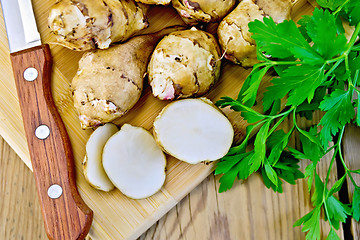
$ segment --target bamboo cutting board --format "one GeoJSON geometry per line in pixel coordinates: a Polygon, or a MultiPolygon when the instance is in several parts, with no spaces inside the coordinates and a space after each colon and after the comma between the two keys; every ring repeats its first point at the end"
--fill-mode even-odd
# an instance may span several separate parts
{"type": "MultiPolygon", "coordinates": [[[[33,0],[34,9],[43,43],[50,43],[54,62],[52,81],[52,91],[55,103],[67,129],[73,147],[77,176],[77,183],[80,193],[84,200],[94,212],[94,221],[89,234],[92,239],[134,239],[139,236],[177,203],[215,169],[213,164],[207,165],[202,164],[194,165],[186,164],[168,156],[167,177],[165,184],[160,192],[149,198],[142,200],[131,200],[121,194],[118,190],[114,190],[109,193],[105,193],[94,189],[87,184],[82,173],[82,162],[85,152],[85,144],[92,130],[81,130],[77,115],[73,106],[69,85],[77,69],[77,63],[83,53],[74,52],[57,45],[51,44],[54,40],[47,27],[47,16],[49,8],[54,4],[56,0],[33,0]]],[[[11,68],[4,23],[0,20],[0,133],[26,164],[31,167],[16,91],[11,68]]],[[[149,87],[146,87],[140,100],[128,114],[116,122],[119,126],[125,123],[143,127],[151,131],[153,119],[168,102],[157,100],[151,94],[149,87]]],[[[207,97],[214,101],[225,95],[235,98],[243,82],[251,70],[242,68],[229,63],[224,63],[220,80],[209,93],[207,97]]],[[[164,27],[183,23],[175,11],[169,7],[155,7],[150,10],[149,15],[150,28],[144,31],[144,33],[154,32],[164,27]]],[[[311,12],[312,8],[305,0],[298,0],[295,5],[293,11],[293,18],[297,21],[297,17],[311,12]]],[[[239,119],[236,128],[239,139],[244,133],[245,123],[239,119]]],[[[260,92],[263,92],[270,78],[260,87],[260,92]]]]}

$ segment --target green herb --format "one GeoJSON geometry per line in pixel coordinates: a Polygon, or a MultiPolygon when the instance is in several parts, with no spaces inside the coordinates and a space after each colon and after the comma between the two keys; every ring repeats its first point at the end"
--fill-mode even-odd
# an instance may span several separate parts
{"type": "Polygon", "coordinates": [[[353,109],[360,105],[360,91],[355,87],[360,86],[360,45],[355,43],[360,31],[360,2],[356,0],[317,0],[322,9],[315,9],[312,16],[304,16],[297,24],[291,20],[276,24],[272,18],[264,18],[263,22],[256,20],[248,25],[256,42],[258,58],[261,62],[255,66],[245,81],[237,99],[224,97],[216,103],[220,108],[229,106],[232,110],[240,112],[242,117],[250,124],[247,128],[245,139],[240,145],[232,147],[227,155],[218,164],[214,174],[221,174],[219,191],[223,192],[231,188],[236,178],[245,179],[257,171],[261,172],[265,185],[281,193],[283,180],[294,185],[296,179],[307,177],[309,193],[313,185],[315,187],[311,198],[314,209],[296,222],[294,226],[303,225],[302,231],[307,232],[307,239],[320,239],[320,214],[322,209],[331,228],[327,239],[339,239],[335,231],[350,215],[359,222],[360,214],[360,186],[356,185],[351,173],[359,174],[360,170],[350,170],[346,165],[341,152],[341,142],[346,124],[353,122],[360,127],[360,112],[353,109]],[[272,68],[279,76],[273,78],[263,97],[263,113],[259,113],[252,108],[255,104],[259,86],[264,76],[272,68]],[[351,205],[344,204],[333,195],[340,190],[348,175],[355,188],[351,205]],[[312,118],[313,112],[321,109],[324,113],[318,125],[306,130],[299,127],[296,121],[296,115],[312,118]],[[337,155],[339,156],[346,173],[328,190],[330,171],[337,155]],[[325,154],[334,151],[325,181],[321,180],[317,172],[317,165],[325,154]],[[295,132],[299,133],[302,149],[295,149],[289,146],[289,139],[295,132]],[[350,39],[346,39],[341,19],[347,20],[355,29],[350,39]],[[279,129],[279,125],[288,117],[293,117],[293,127],[287,132],[279,129]],[[308,159],[312,161],[305,169],[305,175],[299,170],[298,159],[308,159]],[[249,150],[250,138],[257,131],[253,149],[249,150]],[[286,109],[280,112],[280,101],[286,97],[286,109]],[[329,147],[329,143],[337,138],[333,146],[329,147]]]}

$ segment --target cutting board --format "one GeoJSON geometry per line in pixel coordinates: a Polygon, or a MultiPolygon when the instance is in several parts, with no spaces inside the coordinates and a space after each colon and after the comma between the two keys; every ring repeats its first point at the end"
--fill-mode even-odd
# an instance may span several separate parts
{"type": "MultiPolygon", "coordinates": [[[[57,107],[66,127],[72,144],[77,175],[76,179],[79,191],[84,200],[94,212],[94,220],[89,235],[93,239],[135,239],[153,224],[175,205],[213,171],[214,164],[203,164],[191,165],[181,162],[167,155],[167,176],[165,184],[159,192],[150,198],[139,200],[132,200],[126,197],[117,189],[107,193],[93,189],[85,180],[82,170],[82,163],[85,153],[85,143],[93,130],[82,130],[73,104],[69,85],[77,70],[77,63],[83,53],[69,50],[55,44],[55,40],[49,31],[47,25],[47,16],[49,8],[54,4],[56,0],[33,0],[34,9],[43,42],[50,44],[54,62],[52,78],[52,92],[57,107]]],[[[31,170],[31,164],[28,152],[10,61],[4,23],[1,19],[0,27],[0,134],[9,144],[31,170]]],[[[149,86],[144,89],[141,99],[129,113],[115,122],[120,126],[126,122],[136,126],[141,126],[151,131],[153,120],[160,111],[168,102],[158,100],[152,96],[149,86]]],[[[221,78],[206,96],[215,102],[222,96],[236,97],[245,79],[251,70],[223,61],[221,78]]],[[[150,27],[142,33],[154,32],[167,26],[183,24],[176,12],[170,7],[152,7],[149,12],[150,27]]],[[[233,122],[236,133],[236,139],[241,139],[245,132],[246,124],[238,114],[225,109],[225,112],[233,122]]],[[[304,0],[299,0],[294,4],[293,13],[293,19],[297,20],[299,16],[310,13],[313,7],[304,0]]],[[[260,94],[269,84],[270,76],[266,76],[264,82],[260,87],[260,94]]],[[[216,26],[209,30],[214,30],[216,26]]]]}

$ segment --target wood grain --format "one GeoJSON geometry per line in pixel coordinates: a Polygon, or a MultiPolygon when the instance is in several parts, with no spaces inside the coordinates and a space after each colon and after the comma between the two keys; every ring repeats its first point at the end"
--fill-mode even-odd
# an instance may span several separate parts
{"type": "MultiPolygon", "coordinates": [[[[352,124],[348,125],[345,131],[343,141],[343,151],[344,159],[346,164],[349,169],[354,170],[360,169],[360,128],[352,124]]],[[[360,239],[360,223],[352,219],[351,222],[351,229],[354,240],[360,239]]],[[[354,186],[351,182],[349,178],[347,178],[348,187],[348,191],[350,202],[352,201],[354,186]]],[[[353,177],[357,185],[360,185],[360,174],[352,174],[353,177]]]]}
{"type": "Polygon", "coordinates": [[[72,149],[65,127],[57,110],[52,97],[50,84],[52,65],[52,59],[49,46],[46,44],[41,46],[36,47],[17,52],[11,54],[11,59],[23,120],[27,140],[38,193],[46,230],[49,239],[82,239],[88,234],[93,218],[93,213],[84,202],[81,198],[76,187],[74,162],[73,158],[72,149]],[[53,199],[48,196],[48,188],[54,184],[60,185],[62,189],[62,194],[58,198],[53,199]],[[39,139],[35,133],[39,126],[46,126],[49,130],[49,135],[43,139],[39,139]],[[25,71],[31,68],[36,69],[38,77],[28,82],[25,76],[25,71]]]}
{"type": "Polygon", "coordinates": [[[34,177],[32,173],[16,154],[12,148],[0,137],[0,200],[0,239],[13,240],[17,240],[21,239],[25,240],[32,239],[47,239],[47,236],[44,227],[40,206],[38,203],[38,199],[34,177]]]}

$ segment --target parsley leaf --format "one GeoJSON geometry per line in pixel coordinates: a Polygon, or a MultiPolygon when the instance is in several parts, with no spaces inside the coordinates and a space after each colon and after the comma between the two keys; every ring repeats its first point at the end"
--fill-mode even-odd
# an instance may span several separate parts
{"type": "Polygon", "coordinates": [[[330,190],[327,195],[327,196],[331,196],[332,195],[336,192],[338,192],[341,188],[345,180],[347,175],[346,174],[344,175],[337,181],[335,183],[330,190]]]}
{"type": "Polygon", "coordinates": [[[306,27],[311,21],[311,16],[309,15],[304,15],[297,23],[299,24],[299,28],[298,26],[300,32],[303,36],[308,42],[311,42],[310,36],[309,38],[306,28],[306,27]]]}
{"type": "Polygon", "coordinates": [[[282,186],[282,182],[278,176],[277,177],[277,183],[276,185],[269,179],[267,175],[264,167],[261,168],[261,173],[263,178],[264,184],[267,188],[272,188],[273,190],[273,191],[281,193],[283,192],[282,186]]]}
{"type": "Polygon", "coordinates": [[[360,4],[358,0],[349,0],[347,4],[344,6],[343,11],[341,15],[349,21],[350,25],[357,25],[360,21],[360,4]]]}
{"type": "Polygon", "coordinates": [[[300,166],[298,165],[299,161],[299,160],[292,157],[292,155],[285,151],[281,156],[279,161],[278,163],[274,165],[274,170],[275,169],[279,177],[291,184],[295,184],[295,180],[299,179],[304,178],[304,174],[299,170],[300,166]]]}
{"type": "Polygon", "coordinates": [[[287,101],[286,105],[298,106],[307,99],[309,103],[313,99],[315,91],[324,81],[324,69],[311,65],[295,65],[291,66],[282,73],[279,78],[275,78],[271,81],[273,85],[268,87],[266,92],[264,93],[264,97],[263,101],[264,107],[272,104],[276,99],[280,99],[284,97],[289,93],[289,97],[287,101]]]}
{"type": "Polygon", "coordinates": [[[319,109],[320,102],[322,101],[326,93],[327,88],[325,87],[320,87],[315,90],[314,97],[310,103],[307,101],[305,101],[296,108],[296,112],[301,116],[303,116],[307,118],[308,120],[312,120],[314,111],[319,109]]]}
{"type": "Polygon", "coordinates": [[[324,192],[324,185],[319,176],[316,172],[315,174],[315,185],[314,192],[311,198],[311,199],[313,206],[317,206],[322,205],[324,192]]]}
{"type": "Polygon", "coordinates": [[[337,234],[333,228],[331,228],[331,229],[328,236],[327,236],[326,240],[340,240],[339,236],[337,234]]]}
{"type": "Polygon", "coordinates": [[[302,232],[308,232],[307,236],[306,234],[306,239],[309,240],[320,240],[320,217],[321,207],[319,206],[298,220],[294,223],[294,226],[299,226],[303,224],[302,232]]]}
{"type": "Polygon", "coordinates": [[[250,160],[250,171],[251,173],[257,171],[264,162],[266,155],[266,142],[267,136],[271,122],[272,121],[267,121],[260,129],[256,136],[254,143],[254,154],[250,160]]]}
{"type": "Polygon", "coordinates": [[[359,74],[360,68],[360,53],[359,51],[357,52],[350,52],[348,58],[349,58],[348,63],[349,61],[349,69],[351,77],[355,81],[352,83],[356,86],[359,86],[360,82],[359,74]]]}
{"type": "Polygon", "coordinates": [[[269,163],[268,161],[265,161],[264,167],[265,171],[266,174],[269,179],[275,186],[277,189],[278,183],[278,176],[276,172],[269,163]]]}
{"type": "Polygon", "coordinates": [[[286,152],[283,152],[279,160],[276,164],[271,167],[275,172],[276,174],[276,178],[270,179],[271,178],[269,170],[270,169],[266,170],[266,166],[265,166],[261,168],[261,172],[263,177],[264,183],[267,188],[271,188],[275,191],[281,193],[282,193],[282,183],[281,179],[291,184],[296,184],[295,180],[299,179],[304,178],[304,174],[298,169],[300,168],[298,164],[299,162],[300,161],[292,157],[292,155],[286,152]]]}
{"type": "Polygon", "coordinates": [[[330,59],[344,51],[346,46],[347,40],[344,34],[337,35],[337,29],[333,27],[336,26],[336,20],[335,16],[330,13],[329,11],[325,10],[325,11],[315,8],[315,9],[311,18],[311,22],[306,25],[307,33],[313,42],[314,43],[313,48],[325,59],[330,59]]]}
{"type": "Polygon", "coordinates": [[[320,160],[323,157],[324,153],[323,149],[320,146],[320,144],[314,144],[314,141],[318,142],[317,138],[315,136],[317,132],[316,127],[311,127],[313,128],[310,128],[309,132],[303,131],[301,132],[300,137],[304,153],[307,159],[311,160],[316,165],[320,160]]]}
{"type": "Polygon", "coordinates": [[[351,121],[355,114],[355,111],[352,104],[352,96],[348,91],[337,89],[329,95],[325,96],[324,100],[320,103],[320,109],[327,112],[322,118],[319,124],[323,126],[322,130],[320,132],[320,136],[323,146],[327,147],[329,142],[332,138],[339,130],[343,126],[351,121]]]}
{"type": "MultiPolygon", "coordinates": [[[[346,220],[347,216],[351,214],[351,208],[341,202],[331,194],[327,194],[324,201],[324,190],[327,191],[325,188],[324,184],[321,180],[319,176],[315,173],[315,190],[311,198],[311,200],[314,206],[318,207],[324,205],[322,204],[326,205],[324,207],[326,212],[325,216],[325,220],[330,220],[331,224],[335,229],[339,229],[340,223],[339,224],[340,221],[344,223],[346,220]]],[[[341,187],[335,186],[335,188],[339,188],[341,187]]],[[[335,190],[331,191],[335,192],[335,190]]],[[[339,185],[341,184],[336,184],[339,185]]]]}
{"type": "Polygon", "coordinates": [[[253,33],[252,38],[256,40],[257,48],[269,55],[270,55],[274,58],[284,59],[293,56],[297,58],[305,60],[310,63],[320,63],[324,61],[319,54],[311,47],[299,30],[296,25],[294,21],[290,20],[290,21],[285,20],[277,25],[271,17],[269,18],[264,18],[262,22],[258,20],[249,23],[249,31],[253,33]]]}
{"type": "Polygon", "coordinates": [[[360,219],[360,188],[356,186],[354,190],[352,202],[352,204],[353,218],[357,221],[359,221],[360,219]]]}
{"type": "Polygon", "coordinates": [[[283,130],[280,130],[276,131],[272,134],[270,136],[267,141],[267,144],[270,151],[270,153],[268,157],[268,160],[270,164],[275,165],[278,161],[280,158],[281,154],[286,147],[289,141],[289,137],[290,137],[293,131],[293,129],[292,128],[286,135],[283,130]]]}
{"type": "Polygon", "coordinates": [[[317,2],[320,6],[324,8],[328,8],[332,10],[333,11],[340,6],[343,2],[343,0],[317,0],[317,2]]]}
{"type": "Polygon", "coordinates": [[[264,76],[268,70],[271,66],[267,66],[263,67],[262,68],[260,64],[256,66],[255,66],[253,70],[246,79],[242,88],[240,92],[237,100],[242,102],[245,105],[249,107],[253,106],[255,103],[258,89],[261,81],[264,76]]]}
{"type": "Polygon", "coordinates": [[[347,216],[351,214],[351,208],[346,205],[342,203],[336,198],[333,196],[331,196],[325,200],[326,207],[327,213],[324,218],[327,219],[326,216],[329,215],[329,219],[328,219],[331,223],[331,224],[335,229],[339,229],[340,223],[340,221],[344,223],[345,223],[347,216]]]}
{"type": "Polygon", "coordinates": [[[226,172],[219,180],[220,184],[219,191],[220,193],[225,191],[231,188],[237,176],[239,169],[239,168],[241,165],[242,164],[237,164],[237,165],[226,172]]]}
{"type": "Polygon", "coordinates": [[[244,153],[233,156],[227,156],[222,159],[223,160],[217,163],[217,167],[215,171],[215,175],[222,174],[229,172],[236,164],[238,164],[240,159],[242,159],[248,155],[248,153],[244,153]]]}
{"type": "Polygon", "coordinates": [[[249,152],[248,152],[236,155],[229,156],[225,156],[221,161],[217,163],[217,167],[215,171],[215,175],[223,174],[223,176],[219,179],[220,185],[219,192],[223,192],[231,188],[237,176],[240,179],[245,179],[250,175],[249,168],[249,159],[253,155],[253,151],[249,152]]]}
{"type": "Polygon", "coordinates": [[[216,105],[222,108],[229,106],[230,106],[231,109],[237,112],[240,112],[241,110],[241,115],[246,119],[248,123],[255,123],[265,118],[266,116],[263,115],[250,108],[236,100],[233,99],[229,97],[223,97],[218,101],[217,100],[216,105]]]}
{"type": "Polygon", "coordinates": [[[309,177],[308,178],[308,183],[307,181],[308,186],[308,190],[310,193],[313,183],[314,174],[316,173],[316,164],[312,163],[308,165],[305,169],[305,178],[309,177]]]}

